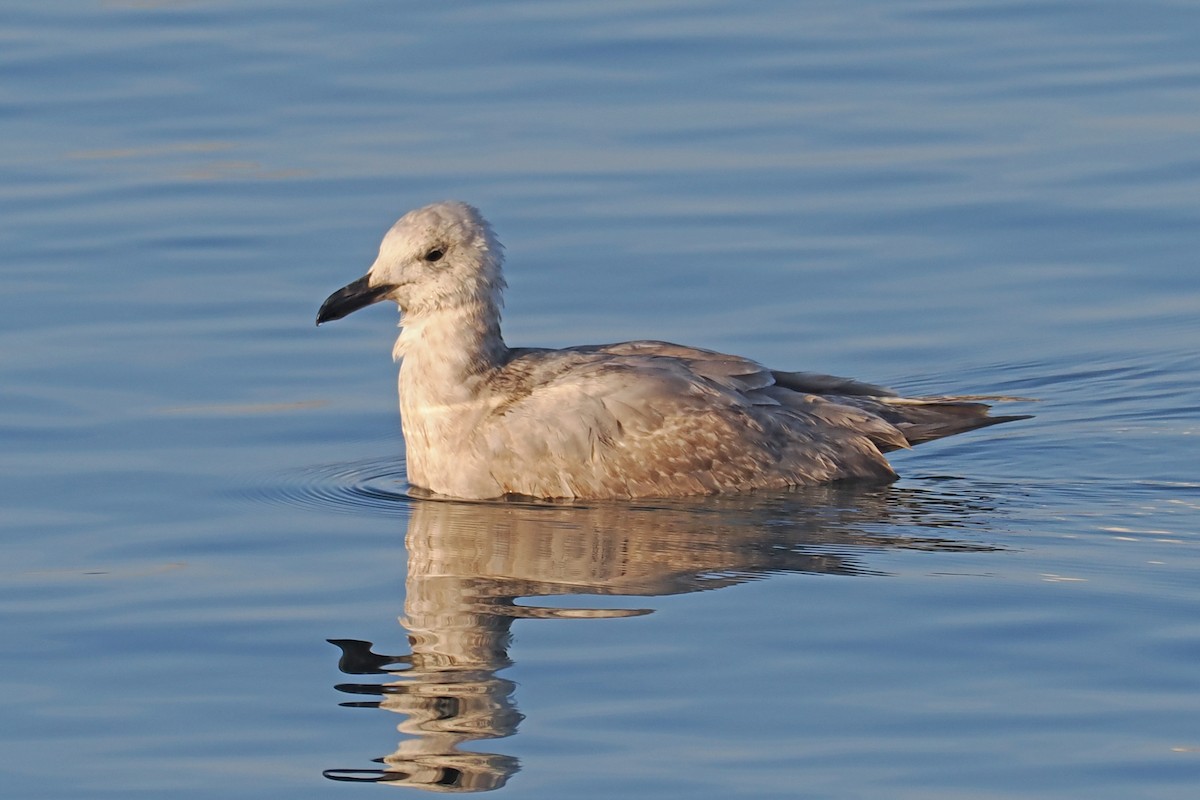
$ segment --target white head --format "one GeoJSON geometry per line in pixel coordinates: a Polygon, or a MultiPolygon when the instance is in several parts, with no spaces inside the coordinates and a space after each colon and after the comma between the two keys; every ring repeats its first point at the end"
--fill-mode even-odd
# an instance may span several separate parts
{"type": "Polygon", "coordinates": [[[475,306],[499,309],[505,283],[501,271],[503,251],[490,226],[476,208],[462,202],[444,201],[411,211],[398,220],[383,238],[377,258],[365,276],[329,296],[318,313],[317,323],[338,319],[367,305],[387,298],[396,302],[407,318],[441,310],[475,306]]]}

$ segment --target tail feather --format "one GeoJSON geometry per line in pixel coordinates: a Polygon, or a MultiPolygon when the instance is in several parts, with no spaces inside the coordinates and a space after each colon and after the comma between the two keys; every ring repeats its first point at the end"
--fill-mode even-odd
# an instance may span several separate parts
{"type": "MultiPolygon", "coordinates": [[[[1031,414],[990,416],[990,402],[1028,401],[1029,398],[1000,395],[957,395],[914,397],[901,397],[888,388],[840,377],[814,373],[771,371],[776,385],[801,395],[816,395],[834,403],[859,408],[885,421],[901,434],[910,446],[997,424],[1030,418],[1031,414]]],[[[881,451],[888,452],[905,447],[898,436],[879,436],[875,431],[866,433],[881,451]]]]}
{"type": "MultiPolygon", "coordinates": [[[[907,447],[993,425],[1030,418],[1031,414],[990,416],[991,406],[974,398],[952,396],[920,398],[855,396],[826,397],[833,402],[862,409],[883,420],[902,435],[907,447]]],[[[882,452],[890,452],[906,445],[873,435],[872,439],[882,452]]]]}
{"type": "MultiPolygon", "coordinates": [[[[911,446],[961,433],[998,424],[1030,418],[1028,414],[990,416],[991,406],[979,401],[983,396],[949,397],[925,398],[873,398],[876,413],[900,430],[911,446]]],[[[1014,400],[1018,398],[987,397],[992,400],[1014,400]]]]}

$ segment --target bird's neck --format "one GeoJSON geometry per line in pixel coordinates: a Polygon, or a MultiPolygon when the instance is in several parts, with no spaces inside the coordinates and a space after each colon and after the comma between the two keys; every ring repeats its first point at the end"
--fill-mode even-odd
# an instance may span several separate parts
{"type": "Polygon", "coordinates": [[[488,376],[505,361],[508,351],[500,335],[498,307],[493,303],[469,303],[462,306],[418,314],[406,313],[402,320],[403,330],[396,343],[395,355],[402,360],[399,377],[400,411],[405,442],[408,479],[414,486],[454,486],[462,465],[455,462],[462,445],[496,404],[487,389],[488,376]]]}
{"type": "Polygon", "coordinates": [[[396,342],[393,356],[403,360],[401,371],[401,387],[425,396],[446,395],[443,400],[469,391],[485,375],[503,363],[509,351],[501,337],[499,309],[493,300],[468,301],[458,306],[414,313],[406,312],[401,321],[403,329],[396,342]]]}

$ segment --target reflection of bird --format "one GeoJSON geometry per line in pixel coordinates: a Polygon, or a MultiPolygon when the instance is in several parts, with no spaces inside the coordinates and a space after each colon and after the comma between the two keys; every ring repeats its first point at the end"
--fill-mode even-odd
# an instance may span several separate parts
{"type": "Polygon", "coordinates": [[[329,296],[317,314],[318,325],[385,298],[396,302],[404,315],[394,354],[404,359],[399,378],[409,483],[441,495],[482,499],[512,494],[548,498],[616,498],[681,496],[816,484],[843,479],[891,480],[896,475],[881,453],[1019,417],[988,417],[988,406],[970,397],[903,398],[881,387],[830,376],[770,370],[748,359],[664,342],[644,341],[563,349],[509,349],[500,334],[502,248],[478,210],[459,202],[442,202],[408,213],[388,232],[367,275],[329,296]]]}
{"type": "Polygon", "coordinates": [[[510,627],[517,618],[611,618],[647,614],[649,609],[556,607],[554,603],[518,600],[569,595],[620,596],[663,596],[728,586],[778,572],[867,574],[871,571],[857,562],[859,553],[886,548],[985,552],[993,547],[948,538],[968,512],[982,508],[975,499],[883,488],[818,487],[776,497],[734,496],[649,505],[599,504],[591,507],[538,504],[419,501],[413,507],[406,540],[408,559],[403,624],[413,651],[408,656],[378,655],[366,641],[331,639],[342,651],[339,669],[353,675],[389,674],[392,682],[339,684],[338,689],[354,696],[377,695],[379,702],[347,702],[348,706],[375,707],[404,714],[399,730],[409,735],[377,770],[327,770],[331,779],[386,782],[439,791],[482,791],[502,786],[519,765],[511,756],[460,749],[463,743],[512,735],[522,719],[512,696],[516,686],[496,673],[509,665],[510,627]],[[909,535],[897,536],[879,528],[904,526],[909,535]]]}

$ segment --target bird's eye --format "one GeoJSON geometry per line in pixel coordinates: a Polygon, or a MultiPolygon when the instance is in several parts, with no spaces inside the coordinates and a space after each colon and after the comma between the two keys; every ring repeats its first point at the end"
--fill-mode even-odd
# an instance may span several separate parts
{"type": "Polygon", "coordinates": [[[444,255],[444,251],[440,248],[435,248],[428,251],[423,257],[424,260],[431,263],[439,261],[444,255]]]}

